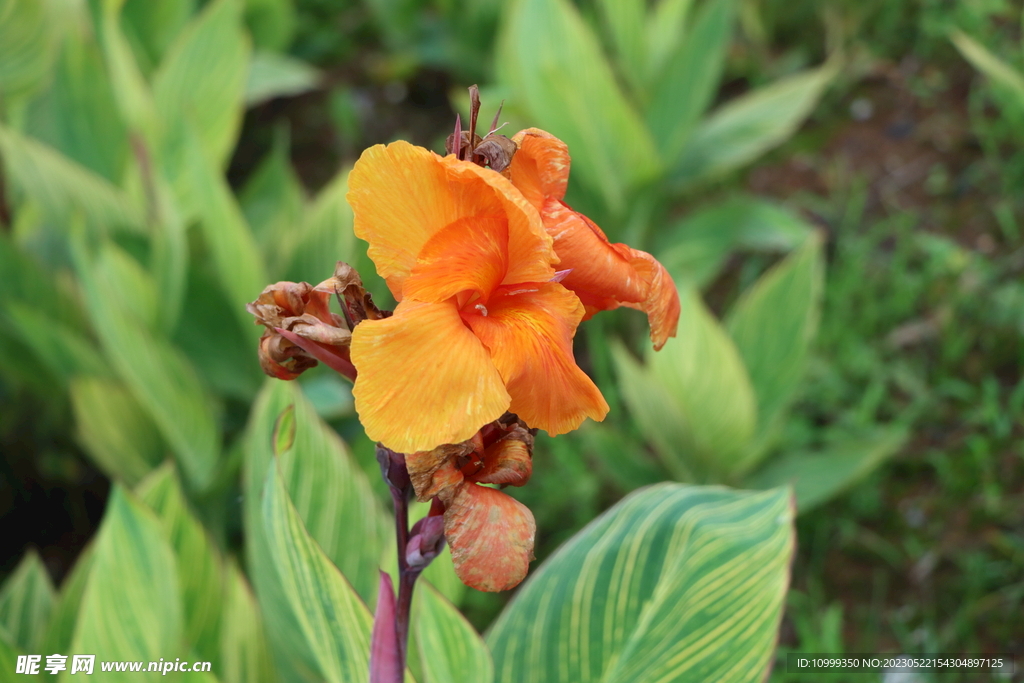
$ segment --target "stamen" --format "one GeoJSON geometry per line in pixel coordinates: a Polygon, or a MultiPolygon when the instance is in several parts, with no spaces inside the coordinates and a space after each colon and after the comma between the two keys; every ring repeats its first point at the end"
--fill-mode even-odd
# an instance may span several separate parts
{"type": "Polygon", "coordinates": [[[475,308],[480,311],[485,318],[488,314],[487,308],[483,305],[481,304],[477,304],[476,303],[475,308]]]}

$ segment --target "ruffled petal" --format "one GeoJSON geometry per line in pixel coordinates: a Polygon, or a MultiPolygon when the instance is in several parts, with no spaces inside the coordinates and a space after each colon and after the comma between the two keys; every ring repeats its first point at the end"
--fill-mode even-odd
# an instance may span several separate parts
{"type": "Polygon", "coordinates": [[[536,207],[529,203],[510,181],[498,173],[469,162],[458,161],[453,154],[442,160],[448,167],[452,176],[451,190],[456,196],[464,192],[480,193],[479,187],[481,183],[491,188],[501,210],[495,212],[506,216],[508,220],[508,232],[509,268],[501,283],[506,284],[549,280],[555,273],[553,265],[558,263],[558,258],[552,247],[552,239],[545,229],[536,207]]]}
{"type": "Polygon", "coordinates": [[[545,199],[561,200],[566,192],[570,168],[570,157],[567,145],[551,134],[536,128],[531,128],[518,132],[512,139],[518,146],[510,167],[511,181],[514,186],[521,191],[525,198],[540,211],[543,207],[545,199]]]}
{"type": "Polygon", "coordinates": [[[548,279],[553,272],[552,265],[557,259],[536,209],[501,174],[468,161],[460,161],[453,155],[443,158],[427,150],[399,140],[387,146],[379,145],[367,149],[356,163],[350,176],[348,199],[353,209],[355,234],[369,243],[368,254],[397,297],[401,299],[404,280],[416,264],[417,256],[430,238],[442,229],[460,219],[483,215],[504,215],[508,221],[510,261],[513,265],[506,274],[505,282],[548,279]]]}
{"type": "Polygon", "coordinates": [[[611,243],[601,229],[588,218],[574,211],[560,201],[547,201],[544,214],[545,225],[554,238],[556,251],[562,259],[559,268],[572,270],[562,281],[563,285],[577,294],[588,310],[588,317],[597,311],[615,309],[621,304],[647,313],[651,330],[650,335],[655,348],[660,349],[668,338],[675,336],[680,308],[678,294],[672,278],[661,264],[648,253],[633,249],[622,243],[611,243]]]}
{"type": "Polygon", "coordinates": [[[532,427],[542,428],[553,436],[573,430],[587,417],[600,421],[608,413],[608,406],[594,383],[576,365],[572,350],[572,338],[585,310],[578,298],[559,283],[544,282],[499,288],[484,309],[463,312],[463,318],[489,350],[511,396],[510,410],[532,427]]]}
{"type": "Polygon", "coordinates": [[[493,592],[508,590],[519,584],[525,577],[532,559],[536,527],[533,516],[529,509],[511,497],[495,489],[468,483],[459,489],[445,512],[445,535],[450,547],[456,573],[465,584],[478,590],[493,592]]]}
{"type": "Polygon", "coordinates": [[[508,266],[508,220],[503,216],[479,216],[457,220],[433,235],[424,245],[410,274],[406,279],[403,288],[403,296],[421,301],[439,302],[466,290],[475,291],[485,303],[491,291],[497,287],[505,276],[508,266]]]}
{"type": "Polygon", "coordinates": [[[508,409],[510,398],[487,350],[461,320],[453,302],[425,303],[410,301],[399,304],[393,316],[380,320],[366,320],[356,326],[352,336],[351,359],[359,373],[353,391],[357,412],[368,436],[397,452],[410,453],[430,450],[441,444],[456,443],[469,439],[485,424],[498,418],[508,409]]]}
{"type": "Polygon", "coordinates": [[[532,473],[532,459],[529,445],[515,438],[506,438],[494,443],[485,450],[482,457],[483,467],[470,477],[472,481],[483,483],[523,486],[529,479],[532,473]]]}

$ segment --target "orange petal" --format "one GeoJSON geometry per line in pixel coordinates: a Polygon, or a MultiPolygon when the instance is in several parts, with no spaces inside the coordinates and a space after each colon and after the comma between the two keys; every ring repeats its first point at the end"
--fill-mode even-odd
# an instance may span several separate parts
{"type": "Polygon", "coordinates": [[[674,282],[663,266],[648,253],[633,249],[622,243],[611,243],[601,229],[589,219],[560,202],[548,201],[544,213],[545,225],[555,239],[555,248],[561,259],[560,268],[572,270],[562,281],[563,285],[577,294],[587,307],[590,314],[599,310],[608,310],[624,305],[644,311],[648,315],[652,340],[656,349],[661,349],[668,337],[675,336],[679,313],[679,298],[674,282]]]}
{"type": "Polygon", "coordinates": [[[512,139],[518,146],[510,167],[512,184],[523,193],[527,200],[539,210],[543,208],[545,199],[561,200],[566,192],[570,167],[570,158],[567,145],[549,133],[535,128],[530,128],[517,133],[512,139]]]}
{"type": "Polygon", "coordinates": [[[451,179],[451,191],[455,193],[470,192],[480,192],[480,183],[490,187],[500,206],[500,212],[508,218],[508,232],[509,268],[502,282],[506,284],[549,280],[554,274],[553,264],[558,263],[558,258],[552,247],[552,240],[545,228],[538,212],[509,181],[499,173],[470,162],[458,161],[453,154],[441,160],[448,166],[451,179]]]}
{"type": "Polygon", "coordinates": [[[585,310],[578,298],[560,284],[547,282],[499,288],[484,308],[461,315],[489,350],[512,398],[509,410],[519,416],[530,426],[541,428],[553,436],[573,430],[587,417],[601,421],[608,412],[608,406],[594,383],[576,365],[572,351],[572,338],[585,310]]]}
{"type": "Polygon", "coordinates": [[[472,481],[495,484],[506,484],[516,486],[522,486],[527,483],[532,473],[532,460],[529,446],[522,441],[514,438],[506,438],[496,442],[487,448],[482,457],[484,467],[470,477],[472,481]]]}
{"type": "Polygon", "coordinates": [[[492,290],[496,288],[505,276],[508,266],[508,223],[504,216],[479,216],[461,219],[447,226],[432,236],[421,249],[416,263],[404,284],[403,296],[421,301],[438,302],[466,290],[476,291],[485,303],[492,290]]]}
{"type": "Polygon", "coordinates": [[[466,484],[460,488],[445,513],[445,535],[450,547],[456,573],[465,584],[478,590],[493,592],[511,589],[525,578],[533,552],[536,527],[533,516],[529,509],[511,497],[494,489],[473,484],[466,484]]]}
{"type": "Polygon", "coordinates": [[[509,406],[510,398],[486,349],[462,321],[453,302],[427,303],[409,301],[400,303],[392,317],[379,320],[366,320],[357,325],[352,336],[351,359],[359,373],[353,391],[357,412],[368,436],[397,452],[410,453],[430,450],[441,444],[456,443],[470,439],[481,426],[501,416],[509,406]]]}
{"type": "Polygon", "coordinates": [[[537,212],[508,181],[498,173],[452,156],[442,158],[430,151],[399,140],[387,146],[379,145],[366,149],[350,173],[348,200],[354,210],[354,233],[369,243],[368,254],[397,297],[401,298],[403,282],[415,265],[420,251],[433,235],[459,219],[482,215],[502,215],[508,218],[511,261],[517,265],[506,274],[523,279],[545,280],[552,274],[551,263],[558,262],[537,212]]]}

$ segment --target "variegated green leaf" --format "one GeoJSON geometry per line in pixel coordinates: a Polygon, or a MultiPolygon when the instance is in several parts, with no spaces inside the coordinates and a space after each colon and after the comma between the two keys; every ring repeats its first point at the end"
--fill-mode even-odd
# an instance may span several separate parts
{"type": "Polygon", "coordinates": [[[615,54],[617,70],[623,79],[639,94],[644,93],[647,57],[647,46],[645,33],[646,15],[646,2],[642,0],[598,0],[597,5],[601,15],[604,32],[608,35],[615,54]]]}
{"type": "Polygon", "coordinates": [[[35,308],[15,301],[7,301],[4,313],[0,318],[14,331],[56,378],[66,386],[73,376],[83,373],[98,376],[109,375],[109,370],[92,341],[59,318],[54,318],[35,308]]]}
{"type": "Polygon", "coordinates": [[[682,186],[703,182],[743,166],[791,136],[810,113],[836,72],[835,64],[827,64],[822,67],[785,78],[734,99],[713,112],[696,127],[678,156],[678,161],[670,175],[673,182],[682,186]]]}
{"type": "Polygon", "coordinates": [[[573,154],[572,176],[604,198],[611,210],[616,213],[624,208],[628,189],[657,175],[659,168],[655,145],[644,124],[619,87],[596,38],[581,18],[575,6],[567,0],[516,0],[508,9],[498,49],[498,81],[510,88],[518,106],[529,112],[533,123],[564,140],[573,154]]]}
{"type": "Polygon", "coordinates": [[[12,644],[27,652],[34,652],[40,644],[54,604],[56,593],[50,578],[38,555],[33,549],[26,553],[11,576],[7,578],[0,590],[0,625],[12,639],[12,644]]]}
{"type": "Polygon", "coordinates": [[[423,683],[493,683],[494,667],[488,648],[479,635],[456,608],[429,584],[423,584],[417,588],[417,595],[414,613],[416,648],[419,654],[423,683]]]}
{"type": "Polygon", "coordinates": [[[125,313],[102,286],[110,274],[99,270],[84,246],[76,238],[74,246],[76,269],[82,284],[88,309],[107,356],[118,374],[151,417],[176,455],[184,473],[194,487],[201,490],[211,482],[219,457],[219,432],[216,426],[214,407],[189,361],[163,337],[157,335],[125,313]]]}
{"type": "Polygon", "coordinates": [[[49,2],[42,0],[0,0],[0,95],[7,97],[21,94],[37,85],[46,77],[56,53],[55,23],[52,16],[49,2]]]}
{"type": "Polygon", "coordinates": [[[748,371],[758,405],[758,421],[754,443],[737,466],[736,472],[745,473],[756,463],[770,445],[792,399],[805,369],[810,344],[816,334],[820,310],[823,284],[823,263],[821,240],[815,233],[796,251],[760,278],[731,309],[727,321],[727,328],[748,371]]]}
{"type": "Polygon", "coordinates": [[[71,381],[70,390],[78,440],[101,470],[112,479],[133,486],[157,466],[166,455],[165,446],[153,421],[131,392],[118,380],[86,376],[80,376],[71,381]]]}
{"type": "Polygon", "coordinates": [[[773,458],[744,480],[744,485],[756,488],[768,488],[776,486],[792,485],[798,512],[803,514],[839,494],[863,478],[900,449],[906,440],[907,430],[901,426],[877,427],[867,434],[851,437],[818,450],[789,453],[773,458]]]}
{"type": "Polygon", "coordinates": [[[189,509],[172,462],[167,462],[147,477],[138,487],[136,493],[159,517],[176,556],[183,604],[185,645],[195,652],[197,659],[212,661],[216,659],[218,651],[218,640],[225,583],[223,561],[220,553],[201,524],[189,509]]]}
{"type": "Polygon", "coordinates": [[[680,290],[681,310],[678,335],[657,352],[648,349],[646,359],[647,385],[656,384],[658,389],[631,388],[624,383],[624,393],[634,418],[652,410],[652,404],[666,403],[658,407],[645,434],[657,445],[665,463],[673,472],[688,471],[699,481],[724,481],[730,477],[740,456],[753,434],[757,417],[757,406],[749,378],[734,344],[695,290],[684,288],[680,290]]]}
{"type": "Polygon", "coordinates": [[[292,500],[309,534],[339,568],[365,602],[372,604],[377,590],[377,568],[385,548],[393,545],[393,531],[364,474],[352,459],[348,449],[328,425],[318,418],[312,405],[305,399],[297,383],[269,380],[255,402],[247,430],[245,464],[245,515],[248,564],[266,624],[276,664],[283,680],[309,680],[309,672],[317,669],[316,657],[301,633],[299,624],[289,605],[280,576],[274,569],[273,550],[266,532],[260,504],[265,474],[274,457],[274,436],[278,418],[289,406],[293,406],[295,437],[290,449],[280,456],[277,465],[292,500]]]}
{"type": "Polygon", "coordinates": [[[321,78],[319,71],[302,61],[284,54],[256,50],[252,57],[245,92],[246,106],[253,107],[274,98],[295,96],[317,88],[321,78]]]}
{"type": "Polygon", "coordinates": [[[242,572],[233,563],[228,567],[225,603],[219,638],[220,656],[212,661],[218,661],[218,676],[225,683],[272,683],[278,680],[273,668],[263,628],[263,621],[255,597],[242,572]]]}
{"type": "Polygon", "coordinates": [[[180,197],[181,205],[193,215],[198,217],[205,241],[209,248],[220,284],[232,306],[240,325],[246,330],[255,330],[250,315],[246,312],[245,304],[256,299],[268,283],[261,253],[235,197],[222,174],[216,169],[204,150],[199,137],[189,129],[185,133],[185,166],[179,187],[184,188],[184,196],[180,197]]]}
{"type": "Polygon", "coordinates": [[[153,95],[141,72],[130,45],[122,30],[121,9],[126,0],[103,0],[101,20],[102,32],[102,46],[113,92],[122,118],[129,127],[142,135],[152,149],[156,149],[162,132],[161,121],[153,95]]]}
{"type": "Polygon", "coordinates": [[[120,189],[105,179],[59,153],[50,147],[0,125],[0,150],[7,172],[16,188],[35,201],[49,214],[65,219],[79,211],[92,226],[102,232],[118,228],[140,229],[143,215],[132,199],[120,189]]]}
{"type": "Polygon", "coordinates": [[[92,568],[95,544],[90,544],[85,547],[76,560],[69,575],[65,577],[56,600],[42,640],[40,650],[47,653],[58,653],[70,651],[78,615],[87,581],[92,568]]]}
{"type": "Polygon", "coordinates": [[[307,207],[291,253],[290,263],[284,272],[287,280],[296,281],[319,282],[333,275],[335,262],[339,260],[347,262],[363,272],[359,254],[370,264],[365,255],[365,249],[359,250],[353,229],[353,213],[346,199],[348,188],[347,181],[349,169],[343,169],[320,192],[307,207]]]}
{"type": "MultiPolygon", "coordinates": [[[[96,540],[92,567],[85,588],[71,649],[75,653],[97,654],[97,660],[150,661],[177,656],[182,646],[182,607],[174,553],[156,516],[122,487],[116,486],[109,500],[107,510],[96,540]]],[[[167,680],[158,673],[135,673],[124,676],[125,680],[153,681],[167,680]]],[[[69,668],[61,674],[61,681],[74,681],[69,668]]],[[[116,676],[105,674],[113,681],[116,676]]]]}
{"type": "Polygon", "coordinates": [[[367,680],[372,616],[353,588],[308,533],[298,512],[291,502],[283,479],[277,470],[277,462],[270,461],[263,498],[262,521],[272,563],[288,608],[298,628],[298,636],[306,643],[320,677],[332,683],[355,683],[367,680]]]}
{"type": "Polygon", "coordinates": [[[243,29],[241,0],[213,0],[181,33],[169,49],[153,80],[153,93],[158,110],[167,121],[187,120],[194,126],[206,154],[219,170],[234,146],[244,110],[243,101],[251,47],[243,29]]]}
{"type": "Polygon", "coordinates": [[[663,484],[637,491],[586,527],[533,574],[490,630],[486,640],[492,650],[498,683],[637,683],[763,682],[774,651],[794,544],[793,516],[789,491],[745,492],[720,488],[663,484]]]}
{"type": "Polygon", "coordinates": [[[673,166],[698,120],[711,103],[718,89],[732,32],[736,0],[711,0],[703,5],[683,40],[678,41],[653,82],[651,99],[646,111],[646,119],[652,135],[658,142],[658,148],[667,168],[673,166]]]}
{"type": "MultiPolygon", "coordinates": [[[[271,280],[277,280],[286,265],[296,242],[296,233],[303,220],[306,210],[306,201],[304,189],[290,162],[287,136],[278,134],[275,138],[273,147],[249,178],[239,196],[241,207],[270,271],[273,275],[271,280]]],[[[329,273],[316,281],[329,277],[329,273]]]]}

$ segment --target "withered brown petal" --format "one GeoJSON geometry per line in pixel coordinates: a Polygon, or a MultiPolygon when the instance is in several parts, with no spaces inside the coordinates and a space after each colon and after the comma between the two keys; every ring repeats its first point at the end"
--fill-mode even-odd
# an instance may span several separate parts
{"type": "Polygon", "coordinates": [[[508,137],[499,134],[491,133],[474,149],[474,155],[483,159],[491,169],[500,172],[506,171],[510,165],[517,148],[516,144],[508,137]]]}
{"type": "Polygon", "coordinates": [[[475,450],[471,441],[456,444],[445,444],[428,451],[422,451],[406,455],[406,465],[418,500],[425,502],[438,495],[449,498],[450,489],[462,483],[464,478],[455,462],[457,458],[467,456],[475,450]]]}
{"type": "Polygon", "coordinates": [[[476,590],[495,592],[511,589],[525,578],[533,554],[536,526],[532,513],[527,507],[506,494],[494,489],[470,483],[460,486],[445,514],[445,534],[451,551],[456,573],[462,582],[476,590]]]}
{"type": "MultiPolygon", "coordinates": [[[[531,446],[522,440],[512,437],[505,437],[488,447],[483,454],[483,467],[469,479],[480,483],[505,484],[516,486],[523,486],[530,478],[532,471],[531,446]]],[[[531,445],[534,439],[527,433],[531,445]]]]}

